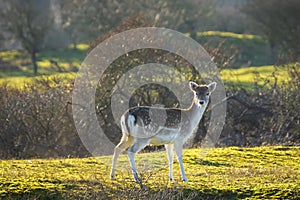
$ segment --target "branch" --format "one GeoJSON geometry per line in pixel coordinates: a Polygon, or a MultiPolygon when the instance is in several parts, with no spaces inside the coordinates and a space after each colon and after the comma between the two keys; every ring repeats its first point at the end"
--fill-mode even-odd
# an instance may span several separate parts
{"type": "Polygon", "coordinates": [[[257,106],[249,104],[249,103],[245,101],[241,98],[236,95],[233,95],[227,98],[228,99],[232,99],[239,103],[245,107],[249,110],[258,110],[265,113],[265,114],[269,115],[273,115],[274,114],[270,111],[262,107],[257,106]]]}

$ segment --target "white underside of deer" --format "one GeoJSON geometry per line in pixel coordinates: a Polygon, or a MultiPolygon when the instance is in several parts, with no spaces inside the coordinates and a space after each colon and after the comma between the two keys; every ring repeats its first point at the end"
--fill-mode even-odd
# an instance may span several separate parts
{"type": "Polygon", "coordinates": [[[122,115],[121,120],[122,137],[120,143],[115,148],[112,163],[112,167],[110,175],[110,179],[114,179],[117,159],[122,151],[127,150],[133,175],[136,182],[140,182],[138,176],[134,158],[135,154],[149,144],[156,145],[165,145],[169,164],[169,179],[173,182],[173,172],[172,168],[173,164],[173,153],[175,148],[175,150],[180,167],[182,179],[183,181],[187,182],[182,159],[182,155],[183,145],[193,132],[199,123],[207,107],[209,100],[210,93],[216,88],[216,83],[214,82],[208,85],[198,85],[194,82],[190,82],[190,88],[194,93],[194,98],[192,104],[188,109],[168,108],[139,107],[135,107],[128,110],[122,115]]]}

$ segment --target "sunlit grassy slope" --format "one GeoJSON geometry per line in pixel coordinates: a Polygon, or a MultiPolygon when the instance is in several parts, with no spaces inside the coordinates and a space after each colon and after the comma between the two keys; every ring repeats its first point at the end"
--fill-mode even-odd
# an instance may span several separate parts
{"type": "MultiPolygon", "coordinates": [[[[60,71],[72,71],[76,68],[79,68],[81,63],[85,57],[88,46],[87,44],[79,44],[76,50],[71,48],[55,50],[44,50],[37,54],[38,66],[39,66],[38,71],[39,75],[47,75],[59,72],[60,71]]],[[[13,50],[15,51],[8,51],[0,52],[0,78],[2,79],[14,77],[29,77],[33,75],[33,71],[31,62],[29,54],[24,52],[13,50]]]]}
{"type": "MultiPolygon", "coordinates": [[[[288,68],[283,66],[281,67],[276,67],[269,65],[271,66],[249,67],[237,69],[223,69],[221,72],[221,78],[226,86],[229,85],[234,85],[238,87],[243,87],[247,89],[253,88],[254,83],[262,86],[267,83],[271,83],[272,84],[276,82],[279,84],[283,84],[289,81],[288,68]]],[[[25,84],[32,82],[33,79],[43,78],[47,77],[51,79],[53,77],[58,77],[64,80],[73,80],[76,76],[76,72],[66,72],[64,73],[54,73],[50,75],[44,75],[36,77],[18,75],[16,76],[11,76],[0,78],[0,84],[7,83],[6,85],[21,88],[25,84]]]]}
{"type": "MultiPolygon", "coordinates": [[[[300,198],[300,176],[299,172],[300,164],[300,147],[288,147],[277,146],[273,147],[239,148],[235,147],[210,149],[206,157],[201,158],[201,149],[190,149],[184,151],[184,160],[187,176],[190,182],[186,183],[181,182],[178,164],[176,161],[174,172],[175,183],[167,182],[168,170],[165,152],[141,154],[135,160],[143,160],[138,167],[142,175],[144,186],[141,190],[132,180],[131,174],[128,169],[120,167],[115,180],[109,180],[109,165],[104,163],[110,162],[111,157],[90,158],[50,159],[12,160],[0,160],[0,197],[7,199],[50,199],[109,199],[113,198],[126,199],[168,199],[172,198],[179,199],[189,198],[194,199],[293,199],[300,198]],[[148,166],[154,164],[154,168],[148,166]]],[[[125,155],[120,160],[129,163],[125,155]]]]}
{"type": "MultiPolygon", "coordinates": [[[[49,50],[43,51],[38,54],[38,63],[39,67],[38,71],[41,76],[61,76],[65,79],[74,79],[76,75],[75,71],[79,68],[81,63],[86,55],[86,52],[88,48],[88,44],[79,44],[76,51],[71,48],[56,50],[49,50]]],[[[287,77],[288,75],[287,68],[270,66],[262,66],[258,67],[245,67],[237,69],[226,69],[221,71],[222,79],[226,85],[231,85],[240,86],[246,88],[253,88],[253,84],[256,83],[260,85],[264,85],[266,80],[272,83],[276,81],[281,84],[288,80],[287,77]]],[[[32,81],[33,70],[30,61],[30,56],[24,52],[16,51],[7,51],[5,52],[0,52],[0,84],[5,82],[9,86],[22,88],[23,85],[32,81]],[[5,67],[5,63],[9,65],[9,67],[5,67]]],[[[268,55],[261,52],[262,47],[266,47],[265,41],[261,36],[246,34],[239,34],[228,32],[208,31],[206,32],[199,32],[197,35],[199,42],[208,40],[211,45],[218,45],[219,42],[226,41],[223,45],[225,45],[224,48],[231,48],[233,44],[237,49],[244,47],[241,55],[246,56],[249,60],[254,52],[263,57],[268,57],[268,55]],[[252,52],[249,56],[247,52],[252,52]]]]}
{"type": "Polygon", "coordinates": [[[38,71],[39,75],[33,78],[33,70],[31,65],[30,56],[24,52],[16,51],[12,51],[0,52],[1,63],[0,64],[0,84],[6,84],[11,87],[22,88],[26,84],[31,83],[33,79],[44,78],[46,77],[50,79],[57,76],[63,80],[71,80],[75,78],[76,74],[74,71],[79,68],[81,63],[85,56],[88,45],[86,44],[79,44],[76,51],[70,48],[53,51],[51,50],[43,51],[38,54],[38,71]],[[5,68],[5,67],[6,64],[10,66],[5,68]]]}
{"type": "Polygon", "coordinates": [[[262,37],[257,35],[249,34],[240,34],[229,32],[212,31],[207,31],[205,32],[199,32],[198,31],[197,36],[215,36],[228,37],[240,39],[251,39],[249,40],[256,39],[262,39],[262,37]]]}
{"type": "Polygon", "coordinates": [[[233,85],[243,87],[248,89],[252,87],[255,83],[261,86],[265,85],[266,83],[270,83],[272,86],[275,82],[278,84],[283,84],[289,81],[288,66],[282,66],[278,67],[271,65],[270,66],[248,67],[236,69],[225,69],[221,71],[221,76],[222,80],[226,83],[235,84],[233,85]]]}

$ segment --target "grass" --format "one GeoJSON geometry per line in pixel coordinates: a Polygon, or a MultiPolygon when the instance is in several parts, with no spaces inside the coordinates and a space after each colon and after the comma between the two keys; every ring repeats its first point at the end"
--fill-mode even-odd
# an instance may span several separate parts
{"type": "Polygon", "coordinates": [[[207,31],[205,32],[198,32],[197,35],[198,37],[205,36],[215,36],[228,37],[240,39],[247,39],[254,40],[252,39],[261,40],[262,38],[262,37],[257,35],[249,34],[240,34],[229,32],[212,31],[207,31]]]}
{"type": "MultiPolygon", "coordinates": [[[[88,46],[87,44],[79,44],[76,50],[75,50],[70,47],[66,49],[52,50],[46,50],[42,51],[37,54],[38,64],[39,67],[38,70],[39,75],[49,75],[61,71],[66,72],[73,71],[79,68],[81,63],[85,57],[88,46]]],[[[2,79],[14,77],[31,77],[33,74],[33,70],[29,54],[25,52],[12,50],[14,51],[8,51],[0,52],[0,78],[2,79]]]]}
{"type": "Polygon", "coordinates": [[[233,62],[231,63],[231,67],[236,68],[252,66],[256,66],[269,65],[273,63],[271,59],[271,53],[269,45],[267,40],[261,36],[248,34],[239,34],[230,32],[209,31],[205,32],[198,32],[196,35],[196,39],[200,44],[204,45],[208,43],[210,47],[219,48],[223,54],[229,57],[235,55],[233,62]]]}
{"type": "MultiPolygon", "coordinates": [[[[71,48],[71,47],[54,51],[52,50],[47,50],[43,51],[38,54],[39,76],[61,76],[65,79],[74,79],[75,75],[74,71],[78,69],[86,54],[88,48],[88,44],[79,44],[76,51],[71,48]],[[56,61],[59,67],[53,63],[56,61]]],[[[266,44],[265,40],[261,36],[246,34],[239,34],[228,32],[209,31],[197,33],[198,41],[209,42],[212,46],[214,45],[218,46],[219,42],[225,41],[223,48],[236,49],[242,48],[242,54],[236,56],[239,61],[236,63],[245,63],[244,61],[251,59],[255,53],[256,63],[264,63],[263,59],[269,56],[265,53],[259,52],[261,51],[265,52],[266,44]]],[[[279,84],[284,84],[284,82],[288,81],[288,72],[286,67],[275,67],[271,65],[266,66],[246,67],[235,69],[224,69],[221,73],[221,78],[227,86],[233,85],[250,89],[256,84],[263,86],[266,82],[273,83],[277,80],[279,84]]],[[[22,88],[24,84],[32,83],[32,78],[33,70],[30,61],[30,56],[24,52],[16,51],[8,51],[4,52],[0,52],[0,84],[6,83],[8,86],[22,88]]]]}
{"type": "MultiPolygon", "coordinates": [[[[133,182],[128,168],[120,167],[115,181],[109,180],[109,170],[110,156],[98,158],[41,159],[23,160],[0,160],[1,171],[0,182],[0,197],[7,199],[112,199],[188,199],[296,199],[300,197],[300,177],[299,173],[300,161],[300,147],[291,147],[276,146],[272,147],[239,148],[235,147],[211,149],[205,158],[200,157],[201,149],[189,149],[184,151],[184,162],[189,183],[181,183],[178,163],[174,163],[174,173],[175,183],[167,182],[168,170],[165,152],[139,154],[136,159],[140,161],[138,168],[142,176],[145,187],[141,189],[138,185],[133,182]]],[[[120,158],[120,163],[124,162],[129,163],[125,155],[120,158]]]]}
{"type": "MultiPolygon", "coordinates": [[[[279,84],[283,84],[289,81],[288,67],[286,66],[277,67],[272,65],[267,66],[253,67],[248,67],[237,69],[223,69],[221,72],[221,78],[226,86],[234,85],[237,87],[242,87],[251,90],[255,84],[262,86],[267,83],[273,85],[275,81],[279,84]]],[[[27,76],[23,75],[16,75],[0,78],[0,84],[6,83],[8,86],[20,88],[25,84],[29,84],[35,79],[47,77],[52,78],[57,76],[63,79],[70,80],[74,79],[76,76],[76,72],[70,72],[60,73],[56,72],[49,75],[42,75],[35,77],[27,76]]]]}
{"type": "Polygon", "coordinates": [[[62,49],[54,51],[52,50],[46,50],[41,52],[37,54],[38,60],[38,71],[39,75],[33,78],[33,71],[30,59],[30,55],[24,52],[18,51],[10,51],[0,52],[0,84],[5,84],[10,87],[14,87],[21,88],[26,84],[30,84],[35,79],[43,78],[47,77],[51,79],[57,76],[64,80],[70,80],[74,79],[76,75],[75,71],[80,67],[81,63],[85,56],[88,45],[86,44],[80,44],[77,46],[77,50],[73,50],[70,46],[68,49],[62,49]],[[57,62],[58,66],[53,63],[57,62]]]}
{"type": "Polygon", "coordinates": [[[222,79],[225,83],[226,86],[226,84],[230,84],[248,89],[249,89],[253,88],[254,84],[260,85],[261,86],[265,86],[263,85],[268,84],[272,85],[276,83],[275,82],[278,84],[283,84],[288,82],[289,81],[289,77],[288,66],[279,66],[268,65],[270,66],[248,67],[236,69],[225,69],[221,71],[221,75],[222,79]]]}

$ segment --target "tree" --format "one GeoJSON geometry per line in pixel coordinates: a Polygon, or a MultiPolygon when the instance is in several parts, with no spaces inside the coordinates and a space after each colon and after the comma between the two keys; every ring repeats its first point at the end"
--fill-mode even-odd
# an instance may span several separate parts
{"type": "Polygon", "coordinates": [[[259,0],[252,0],[247,3],[243,9],[245,13],[253,18],[257,23],[258,27],[268,39],[272,53],[273,61],[286,62],[290,62],[299,61],[300,57],[300,19],[300,0],[267,0],[263,1],[259,0]]]}
{"type": "Polygon", "coordinates": [[[61,10],[60,10],[62,18],[62,26],[64,30],[68,35],[73,45],[73,48],[76,49],[77,43],[81,41],[87,41],[92,40],[100,34],[104,34],[110,30],[122,21],[124,14],[123,12],[119,12],[122,5],[120,0],[114,1],[88,0],[84,0],[80,1],[76,0],[60,0],[59,2],[61,10]]]}
{"type": "Polygon", "coordinates": [[[188,0],[184,1],[176,0],[161,0],[157,1],[153,0],[138,1],[132,0],[127,0],[122,9],[129,15],[136,15],[141,16],[151,22],[156,26],[169,28],[180,31],[185,33],[187,32],[191,33],[191,37],[195,39],[197,31],[202,31],[206,25],[208,20],[212,14],[215,9],[216,4],[215,0],[208,1],[204,0],[188,0]]]}
{"type": "Polygon", "coordinates": [[[37,75],[38,71],[37,57],[36,54],[43,48],[43,44],[46,36],[48,32],[52,26],[52,20],[51,13],[49,9],[49,1],[27,0],[26,1],[20,0],[11,0],[9,1],[3,1],[1,2],[3,6],[1,16],[1,22],[5,29],[14,35],[15,38],[21,42],[23,47],[31,56],[32,66],[33,64],[34,75],[37,75]]]}
{"type": "Polygon", "coordinates": [[[215,0],[208,1],[204,0],[188,0],[184,1],[176,0],[146,0],[142,1],[130,0],[123,1],[123,0],[106,1],[98,0],[84,0],[80,1],[76,0],[61,0],[60,3],[63,28],[69,35],[75,48],[78,41],[95,39],[97,36],[105,34],[117,26],[125,19],[140,17],[150,22],[152,26],[165,27],[177,30],[183,32],[190,32],[192,36],[195,36],[197,31],[201,31],[212,12],[215,8],[215,0]]]}

